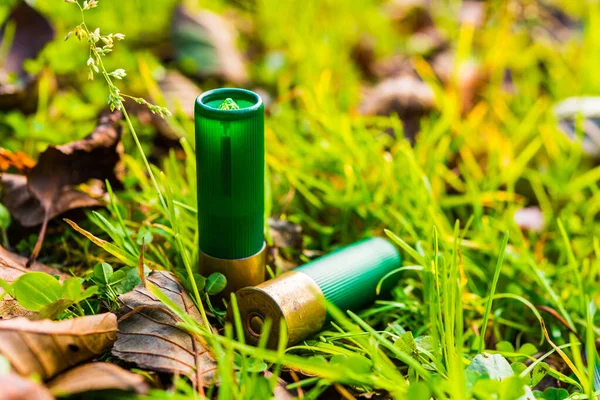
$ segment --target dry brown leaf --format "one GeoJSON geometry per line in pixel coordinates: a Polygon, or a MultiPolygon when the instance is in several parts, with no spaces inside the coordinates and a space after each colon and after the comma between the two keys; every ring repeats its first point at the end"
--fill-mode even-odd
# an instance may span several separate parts
{"type": "Polygon", "coordinates": [[[236,39],[237,33],[234,27],[219,15],[205,10],[192,14],[180,6],[175,10],[172,21],[172,36],[176,59],[180,67],[186,74],[200,78],[214,77],[238,84],[244,84],[248,78],[244,61],[236,46],[236,39]]]}
{"type": "MultiPolygon", "coordinates": [[[[30,318],[33,314],[33,313],[21,307],[17,301],[7,296],[2,300],[0,300],[0,320],[5,320],[20,317],[30,318]]],[[[0,296],[2,293],[0,291],[0,296]]]]}
{"type": "MultiPolygon", "coordinates": [[[[53,275],[59,275],[61,280],[68,278],[68,275],[63,273],[57,269],[45,265],[37,262],[32,265],[30,269],[25,268],[27,258],[14,254],[0,246],[0,279],[4,280],[11,283],[24,273],[31,271],[38,271],[47,273],[53,275]]],[[[0,302],[0,320],[5,319],[9,319],[19,317],[30,317],[32,313],[24,309],[14,300],[6,295],[0,302]]],[[[0,297],[3,291],[0,287],[0,297]]]]}
{"type": "Polygon", "coordinates": [[[432,13],[432,6],[430,1],[426,0],[390,0],[384,4],[384,9],[389,17],[393,22],[397,32],[402,36],[407,38],[407,48],[410,52],[425,55],[432,54],[441,49],[447,42],[445,38],[437,28],[432,13]]]}
{"type": "Polygon", "coordinates": [[[54,397],[47,388],[28,379],[12,374],[5,375],[0,375],[0,386],[2,389],[2,394],[1,398],[4,400],[54,400],[54,397]]]}
{"type": "MultiPolygon", "coordinates": [[[[278,400],[289,400],[294,399],[298,397],[292,392],[285,388],[288,384],[286,381],[279,377],[277,379],[277,383],[273,390],[273,399],[278,400]]],[[[265,378],[272,379],[273,375],[270,371],[266,370],[264,373],[265,378]]]]}
{"type": "Polygon", "coordinates": [[[120,123],[122,116],[121,111],[101,115],[95,130],[83,139],[60,146],[50,146],[41,154],[37,163],[26,176],[26,186],[22,177],[11,175],[3,176],[2,181],[6,188],[3,192],[3,202],[16,220],[27,226],[33,226],[41,221],[40,235],[30,258],[30,263],[36,259],[44,239],[48,222],[52,217],[74,208],[97,206],[98,202],[89,196],[76,191],[74,186],[93,179],[108,180],[114,183],[118,182],[115,169],[120,160],[122,150],[120,142],[122,130],[120,123]]]}
{"type": "Polygon", "coordinates": [[[268,218],[267,222],[269,226],[269,231],[272,238],[274,246],[288,248],[301,249],[303,244],[302,227],[299,225],[286,220],[275,218],[268,218]]]}
{"type": "MultiPolygon", "coordinates": [[[[193,336],[177,327],[178,319],[167,310],[165,306],[142,285],[138,285],[134,290],[119,297],[121,304],[117,340],[112,350],[112,355],[125,362],[132,363],[143,369],[190,376],[197,387],[209,385],[213,379],[216,362],[208,350],[193,336]]],[[[203,321],[198,310],[183,288],[170,273],[162,271],[154,271],[146,279],[159,288],[182,309],[199,322],[203,321]]]]}
{"type": "Polygon", "coordinates": [[[396,114],[401,118],[404,127],[405,135],[410,138],[414,138],[419,128],[419,124],[420,118],[432,111],[435,106],[435,96],[433,90],[424,82],[412,75],[404,75],[398,77],[387,79],[383,81],[367,92],[360,106],[361,113],[368,115],[385,115],[396,114]]]}
{"type": "Polygon", "coordinates": [[[68,368],[102,354],[110,348],[116,339],[117,329],[116,315],[110,313],[106,313],[55,322],[50,320],[34,321],[22,318],[0,321],[0,352],[10,363],[13,370],[21,376],[39,375],[43,380],[47,380],[68,368]]]}
{"type": "Polygon", "coordinates": [[[388,115],[395,112],[401,117],[408,117],[412,113],[422,113],[431,110],[435,104],[435,99],[433,91],[427,84],[412,76],[408,75],[404,75],[399,77],[385,80],[371,89],[361,105],[361,112],[368,115],[388,115]]]}
{"type": "Polygon", "coordinates": [[[302,250],[303,246],[302,227],[289,221],[276,218],[269,218],[268,221],[270,235],[273,241],[273,245],[268,247],[268,261],[269,265],[275,265],[279,271],[285,272],[298,266],[292,253],[297,253],[302,250]],[[296,250],[295,252],[285,251],[281,251],[282,248],[296,250]]]}
{"type": "Polygon", "coordinates": [[[429,25],[432,23],[428,8],[428,0],[390,0],[385,3],[383,7],[389,17],[395,22],[402,23],[409,32],[413,31],[420,28],[425,25],[429,25]]]}
{"type": "MultiPolygon", "coordinates": [[[[3,188],[4,203],[11,213],[14,219],[18,221],[23,227],[33,227],[41,225],[44,221],[45,216],[45,212],[40,203],[32,194],[29,190],[26,176],[13,174],[2,174],[0,178],[3,188]]],[[[97,207],[103,205],[100,201],[83,192],[76,189],[72,186],[66,186],[61,189],[56,201],[50,212],[49,221],[68,211],[80,208],[86,208],[97,207]]]]}
{"type": "Polygon", "coordinates": [[[35,99],[37,95],[37,86],[34,78],[24,71],[24,60],[31,58],[35,58],[47,43],[54,39],[54,31],[49,22],[26,2],[21,1],[16,5],[0,28],[0,43],[6,39],[11,39],[11,44],[7,56],[0,61],[0,109],[20,108],[30,112],[34,110],[37,105],[35,99]],[[14,36],[7,34],[14,28],[14,36]],[[12,77],[16,76],[18,78],[15,82],[12,77]]]}
{"type": "Polygon", "coordinates": [[[145,394],[148,390],[148,386],[141,375],[130,372],[122,368],[117,365],[105,362],[93,362],[76,367],[58,376],[46,385],[55,396],[64,396],[77,394],[85,392],[104,390],[117,390],[134,392],[141,395],[145,394]]]}
{"type": "Polygon", "coordinates": [[[119,123],[123,114],[119,112],[105,114],[101,116],[95,129],[91,134],[80,140],[59,146],[50,146],[41,154],[37,164],[32,169],[27,176],[29,188],[32,193],[40,202],[45,212],[49,214],[52,210],[62,188],[83,183],[91,179],[109,180],[116,183],[115,167],[120,160],[120,151],[119,147],[122,129],[119,123]]]}
{"type": "Polygon", "coordinates": [[[12,168],[16,169],[20,173],[25,173],[31,169],[35,165],[35,161],[30,158],[29,156],[22,152],[14,152],[14,153],[9,150],[0,147],[0,172],[5,172],[12,168]]]}

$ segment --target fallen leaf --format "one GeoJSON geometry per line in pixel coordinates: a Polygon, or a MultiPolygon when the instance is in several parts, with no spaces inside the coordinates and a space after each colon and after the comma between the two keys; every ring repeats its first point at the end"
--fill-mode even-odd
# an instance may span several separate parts
{"type": "Polygon", "coordinates": [[[57,269],[38,262],[33,263],[29,269],[25,268],[27,258],[21,256],[13,253],[0,246],[0,278],[10,282],[17,278],[19,276],[26,272],[36,271],[43,272],[53,275],[60,275],[61,280],[69,277],[69,275],[64,273],[57,269]]]}
{"type": "Polygon", "coordinates": [[[0,375],[0,387],[2,387],[2,400],[54,400],[54,397],[47,388],[28,379],[12,374],[8,374],[6,375],[0,375]]]}
{"type": "MultiPolygon", "coordinates": [[[[44,272],[53,275],[58,275],[60,280],[68,279],[68,275],[63,273],[59,270],[37,262],[32,265],[29,269],[25,268],[27,258],[14,254],[0,246],[0,278],[10,284],[23,274],[27,272],[35,271],[44,272]]],[[[6,295],[0,302],[0,319],[9,319],[19,317],[29,317],[33,314],[23,308],[13,299],[6,295]]],[[[0,287],[0,297],[4,293],[0,287]]]]}
{"type": "Polygon", "coordinates": [[[439,50],[448,42],[436,27],[432,14],[432,5],[430,1],[426,0],[392,0],[384,4],[384,9],[393,23],[399,35],[407,38],[406,47],[409,53],[414,53],[426,56],[439,50]]]}
{"type": "MultiPolygon", "coordinates": [[[[273,399],[278,400],[289,400],[294,399],[298,397],[292,392],[285,388],[289,384],[279,376],[278,376],[276,385],[273,389],[273,399]]],[[[266,371],[263,373],[266,379],[272,379],[273,375],[271,371],[266,371]]]]}
{"type": "Polygon", "coordinates": [[[15,73],[21,77],[27,73],[24,70],[24,61],[31,58],[35,58],[47,43],[53,40],[54,34],[54,30],[48,21],[34,9],[25,2],[19,2],[2,25],[0,29],[0,45],[6,36],[7,29],[11,24],[14,31],[11,46],[6,57],[3,61],[3,66],[4,70],[10,73],[15,73]]]}
{"type": "Polygon", "coordinates": [[[92,179],[107,180],[114,184],[118,183],[115,169],[120,159],[122,150],[120,142],[122,129],[119,123],[122,116],[121,112],[102,114],[94,131],[83,139],[60,146],[50,146],[41,154],[37,163],[26,176],[26,186],[22,176],[3,175],[2,181],[5,188],[3,192],[3,202],[15,218],[25,226],[36,226],[41,221],[40,233],[29,262],[34,261],[39,253],[44,239],[48,222],[51,218],[71,209],[99,205],[98,201],[77,191],[74,186],[88,181],[92,179]]]}
{"type": "MultiPolygon", "coordinates": [[[[178,319],[168,311],[166,307],[142,285],[138,285],[134,290],[118,297],[122,304],[118,326],[119,331],[111,354],[122,361],[135,364],[139,368],[168,373],[190,376],[197,387],[208,386],[214,378],[216,362],[208,350],[193,336],[177,327],[178,319]]],[[[203,321],[198,310],[191,299],[169,272],[154,271],[145,279],[159,288],[182,309],[199,322],[203,321]]]]}
{"type": "Polygon", "coordinates": [[[24,108],[28,111],[34,110],[37,105],[35,99],[37,95],[36,79],[25,72],[24,67],[24,60],[36,57],[46,44],[54,39],[54,31],[49,22],[26,2],[21,1],[16,5],[0,28],[0,47],[3,40],[12,40],[7,56],[0,62],[0,109],[24,108]]]}
{"type": "Polygon", "coordinates": [[[416,73],[410,60],[410,59],[400,55],[392,55],[392,56],[379,60],[372,65],[372,74],[381,80],[386,79],[408,75],[413,75],[416,73]]]}
{"type": "MultiPolygon", "coordinates": [[[[0,181],[3,186],[3,196],[5,205],[11,213],[14,219],[18,221],[23,227],[33,227],[41,225],[44,221],[45,216],[45,212],[37,198],[31,193],[27,184],[27,177],[22,175],[10,174],[2,174],[0,181]]],[[[66,186],[61,188],[55,203],[50,212],[49,219],[50,220],[71,210],[79,208],[100,207],[103,203],[87,194],[76,189],[72,186],[66,186]]]]}
{"type": "Polygon", "coordinates": [[[220,16],[205,10],[192,14],[180,6],[176,8],[172,21],[172,39],[175,50],[175,57],[178,65],[185,74],[203,79],[209,77],[216,77],[237,84],[244,84],[248,78],[243,59],[236,47],[237,34],[233,26],[220,16]]]}
{"type": "Polygon", "coordinates": [[[145,394],[148,390],[148,386],[141,375],[130,372],[122,368],[117,365],[105,362],[93,362],[76,367],[58,376],[46,385],[55,396],[70,396],[76,394],[93,391],[106,390],[116,390],[134,392],[141,395],[145,394]]]}
{"type": "Polygon", "coordinates": [[[12,152],[4,148],[0,148],[0,172],[5,172],[12,168],[16,169],[20,173],[26,173],[35,165],[35,161],[30,158],[29,156],[22,152],[12,152]]]}
{"type": "Polygon", "coordinates": [[[100,118],[97,126],[91,134],[80,140],[59,146],[50,146],[41,154],[37,164],[32,169],[27,177],[30,190],[40,202],[46,213],[50,213],[58,197],[59,190],[66,186],[75,185],[94,179],[107,180],[116,182],[115,167],[120,160],[120,141],[122,129],[119,123],[123,114],[119,112],[108,114],[103,114],[100,118]]]}
{"type": "Polygon", "coordinates": [[[289,221],[276,218],[268,218],[267,222],[269,227],[270,234],[273,239],[273,245],[277,247],[301,249],[303,244],[302,229],[300,225],[293,223],[289,221]]]}
{"type": "Polygon", "coordinates": [[[362,35],[357,42],[352,48],[350,56],[365,77],[369,79],[373,78],[375,74],[373,70],[376,63],[375,46],[376,41],[372,36],[362,35]]]}
{"type": "Polygon", "coordinates": [[[419,128],[420,118],[430,112],[435,107],[435,98],[433,90],[424,82],[412,75],[403,75],[403,76],[387,79],[368,90],[360,106],[361,113],[367,115],[384,115],[397,114],[403,122],[404,130],[406,136],[412,139],[417,133],[419,128]]]}
{"type": "Polygon", "coordinates": [[[116,339],[117,329],[116,315],[110,313],[101,314],[70,319],[56,322],[48,320],[34,321],[22,318],[0,321],[0,353],[7,358],[15,372],[23,376],[38,375],[44,380],[48,380],[68,368],[102,354],[110,348],[116,339]]]}
{"type": "Polygon", "coordinates": [[[270,265],[274,265],[282,272],[290,270],[298,266],[294,258],[294,252],[286,251],[282,251],[282,249],[302,250],[303,246],[302,227],[289,221],[275,218],[269,218],[267,222],[269,226],[269,232],[274,244],[268,247],[268,261],[270,265]]]}
{"type": "Polygon", "coordinates": [[[428,6],[428,0],[390,0],[384,4],[384,9],[389,17],[398,25],[402,25],[405,30],[409,33],[413,32],[425,26],[430,26],[433,22],[429,13],[428,6]]]}

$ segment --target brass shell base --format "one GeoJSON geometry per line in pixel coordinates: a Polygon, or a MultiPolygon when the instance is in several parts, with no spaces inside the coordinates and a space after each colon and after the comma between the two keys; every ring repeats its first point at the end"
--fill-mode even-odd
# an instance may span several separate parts
{"type": "MultiPolygon", "coordinates": [[[[323,327],[326,319],[326,303],[322,292],[315,282],[305,274],[293,271],[289,271],[276,278],[263,283],[255,287],[246,287],[236,293],[242,324],[244,330],[246,342],[256,346],[261,338],[263,322],[268,319],[272,322],[268,335],[267,347],[273,349],[278,347],[282,327],[287,330],[287,340],[285,347],[295,344],[317,332],[323,327]]],[[[230,306],[228,317],[233,322],[233,316],[230,306]]]]}
{"type": "Polygon", "coordinates": [[[227,259],[215,258],[200,251],[199,258],[199,270],[202,275],[206,277],[215,272],[221,272],[227,279],[227,284],[225,288],[219,295],[224,298],[228,298],[229,294],[247,286],[255,286],[265,281],[266,267],[266,245],[264,242],[262,249],[258,252],[250,257],[239,259],[227,259]]]}

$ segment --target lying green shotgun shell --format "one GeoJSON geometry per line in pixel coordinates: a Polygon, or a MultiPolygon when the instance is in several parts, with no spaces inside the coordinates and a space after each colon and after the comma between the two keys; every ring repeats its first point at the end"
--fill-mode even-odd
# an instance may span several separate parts
{"type": "Polygon", "coordinates": [[[256,285],[264,281],[265,273],[264,210],[265,147],[264,142],[264,108],[262,100],[256,93],[247,90],[234,88],[223,88],[204,92],[195,101],[195,128],[196,140],[200,274],[207,276],[214,272],[221,272],[227,277],[227,285],[222,294],[227,294],[249,285],[256,285]]]}
{"type": "MultiPolygon", "coordinates": [[[[247,287],[238,291],[236,295],[246,342],[255,345],[260,341],[264,320],[270,319],[272,324],[268,334],[267,347],[277,348],[280,336],[281,320],[287,332],[287,346],[295,344],[320,331],[327,321],[326,302],[330,303],[342,310],[357,310],[370,304],[376,299],[376,288],[379,282],[385,275],[401,266],[401,258],[396,248],[388,240],[377,237],[364,240],[347,246],[307,264],[253,287],[247,287]]],[[[234,318],[230,308],[229,319],[234,318]]]]}

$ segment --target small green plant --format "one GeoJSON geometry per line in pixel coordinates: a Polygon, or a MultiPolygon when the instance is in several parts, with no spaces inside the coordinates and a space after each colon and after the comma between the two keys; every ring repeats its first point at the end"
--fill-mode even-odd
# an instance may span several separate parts
{"type": "Polygon", "coordinates": [[[82,279],[78,277],[68,278],[61,284],[55,276],[42,272],[29,272],[20,276],[10,284],[0,278],[0,287],[4,288],[4,293],[0,295],[0,299],[8,294],[12,297],[24,308],[29,311],[38,312],[41,318],[48,318],[52,319],[86,314],[81,304],[92,296],[96,294],[98,290],[98,286],[90,286],[83,291],[82,279]]]}
{"type": "Polygon", "coordinates": [[[115,271],[113,270],[112,266],[104,262],[96,265],[89,279],[96,285],[100,293],[100,297],[108,301],[111,305],[118,305],[117,300],[119,295],[129,292],[136,286],[141,283],[137,268],[133,267],[125,267],[115,271]]]}

